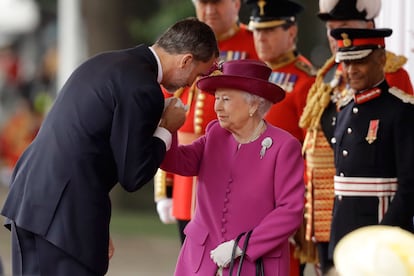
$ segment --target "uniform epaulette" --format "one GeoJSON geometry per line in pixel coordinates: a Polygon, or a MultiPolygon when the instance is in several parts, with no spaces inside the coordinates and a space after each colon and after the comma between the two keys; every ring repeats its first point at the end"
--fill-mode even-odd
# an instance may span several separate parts
{"type": "Polygon", "coordinates": [[[384,69],[386,73],[393,73],[402,68],[405,63],[407,62],[407,58],[406,57],[401,55],[397,55],[391,52],[387,51],[386,54],[386,63],[384,69]]]}
{"type": "Polygon", "coordinates": [[[393,95],[400,99],[405,103],[407,103],[414,104],[414,96],[407,93],[401,90],[396,87],[391,87],[390,89],[389,87],[389,92],[393,95]]]}
{"type": "Polygon", "coordinates": [[[298,60],[295,62],[295,66],[299,69],[303,71],[309,75],[310,76],[316,76],[317,70],[316,68],[311,65],[304,62],[300,60],[298,60]]]}
{"type": "Polygon", "coordinates": [[[320,119],[325,109],[328,105],[331,99],[330,93],[331,93],[333,89],[330,84],[324,82],[324,78],[327,73],[332,67],[335,63],[333,55],[332,57],[328,59],[322,67],[317,73],[315,80],[308,93],[305,107],[299,121],[299,125],[301,128],[314,129],[318,127],[320,123],[320,119]]]}

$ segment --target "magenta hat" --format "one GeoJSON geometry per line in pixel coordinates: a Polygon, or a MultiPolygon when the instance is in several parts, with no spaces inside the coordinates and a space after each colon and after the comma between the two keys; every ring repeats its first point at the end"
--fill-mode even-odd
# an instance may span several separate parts
{"type": "Polygon", "coordinates": [[[223,73],[216,75],[212,75],[200,78],[197,82],[197,87],[202,90],[209,93],[214,94],[218,88],[231,88],[245,91],[249,93],[254,94],[275,103],[281,101],[285,96],[285,91],[277,85],[269,81],[269,77],[272,71],[266,64],[260,61],[244,59],[245,60],[232,60],[222,64],[221,68],[217,68],[223,73]]]}

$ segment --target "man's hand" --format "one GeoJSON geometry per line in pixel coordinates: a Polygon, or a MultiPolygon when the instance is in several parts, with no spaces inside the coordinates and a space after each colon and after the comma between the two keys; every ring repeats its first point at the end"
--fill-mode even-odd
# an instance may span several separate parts
{"type": "Polygon", "coordinates": [[[157,204],[156,208],[159,216],[162,223],[167,224],[171,224],[176,222],[175,216],[174,218],[172,214],[172,209],[173,203],[171,198],[163,198],[165,199],[160,199],[157,203],[157,204]]]}
{"type": "Polygon", "coordinates": [[[168,130],[170,133],[174,133],[176,131],[184,124],[186,117],[186,112],[188,108],[187,106],[183,105],[183,104],[180,99],[176,98],[169,98],[168,101],[166,99],[166,106],[162,117],[159,126],[164,128],[168,130]]]}
{"type": "Polygon", "coordinates": [[[111,238],[109,238],[109,242],[108,255],[109,260],[113,257],[115,249],[114,244],[113,246],[113,242],[111,238]]]}
{"type": "MultiPolygon", "coordinates": [[[[219,245],[214,249],[210,252],[210,257],[213,261],[218,267],[227,267],[230,263],[232,259],[231,258],[233,248],[235,244],[235,240],[230,240],[219,245]]],[[[236,245],[237,246],[235,254],[235,259],[242,255],[242,250],[236,245]]]]}

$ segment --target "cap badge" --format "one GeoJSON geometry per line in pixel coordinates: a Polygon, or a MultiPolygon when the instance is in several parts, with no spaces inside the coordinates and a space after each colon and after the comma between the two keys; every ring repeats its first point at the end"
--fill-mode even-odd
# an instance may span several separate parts
{"type": "Polygon", "coordinates": [[[348,34],[344,33],[342,33],[341,36],[343,39],[343,44],[345,47],[349,47],[352,46],[352,41],[349,39],[348,34]]]}
{"type": "Polygon", "coordinates": [[[264,6],[267,4],[266,1],[262,0],[259,0],[257,4],[260,10],[260,16],[264,16],[264,6]]]}

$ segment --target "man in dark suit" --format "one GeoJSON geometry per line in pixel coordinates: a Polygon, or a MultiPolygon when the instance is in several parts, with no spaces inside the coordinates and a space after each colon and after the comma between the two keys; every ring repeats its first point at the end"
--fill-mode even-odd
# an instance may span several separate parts
{"type": "Polygon", "coordinates": [[[12,230],[12,275],[104,275],[108,268],[109,227],[111,212],[110,191],[118,182],[127,191],[134,192],[150,181],[162,161],[171,141],[171,133],[177,130],[185,120],[185,110],[175,99],[164,109],[164,100],[160,84],[170,91],[192,84],[197,77],[207,72],[219,55],[216,39],[210,27],[194,18],[190,18],[179,21],[169,28],[151,47],[140,45],[134,48],[104,53],[91,58],[76,69],[63,87],[32,144],[25,151],[18,162],[12,177],[9,194],[0,213],[8,219],[6,225],[12,230]]]}

